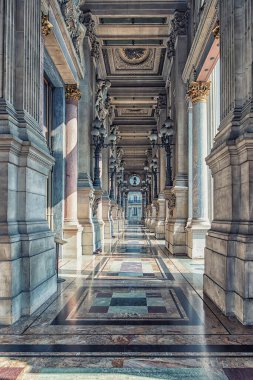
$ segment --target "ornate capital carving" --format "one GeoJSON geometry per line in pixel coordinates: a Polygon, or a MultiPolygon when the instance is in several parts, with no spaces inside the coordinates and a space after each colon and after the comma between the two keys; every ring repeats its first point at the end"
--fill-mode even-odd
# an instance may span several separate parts
{"type": "Polygon", "coordinates": [[[212,31],[213,34],[215,39],[219,39],[220,37],[220,27],[218,19],[217,22],[215,26],[212,31]]]}
{"type": "Polygon", "coordinates": [[[81,32],[79,19],[81,11],[80,12],[79,5],[78,6],[79,1],[67,0],[58,0],[59,5],[60,3],[61,11],[63,16],[72,41],[74,47],[80,59],[80,38],[81,32]]]}
{"type": "Polygon", "coordinates": [[[41,21],[41,31],[43,35],[44,36],[48,36],[51,32],[52,28],[53,30],[53,25],[49,22],[49,18],[48,15],[46,15],[42,14],[41,21]]]}
{"type": "Polygon", "coordinates": [[[85,35],[89,38],[91,45],[91,55],[97,62],[99,59],[101,50],[99,42],[96,35],[96,25],[94,20],[93,20],[91,12],[85,12],[87,13],[83,13],[80,17],[80,21],[84,24],[86,28],[86,32],[85,35]]]}
{"type": "Polygon", "coordinates": [[[193,104],[199,102],[203,102],[207,101],[207,99],[210,89],[211,83],[210,81],[206,82],[197,82],[193,81],[189,86],[187,93],[188,98],[191,100],[193,104]]]}
{"type": "Polygon", "coordinates": [[[81,93],[79,89],[78,89],[76,85],[67,85],[65,88],[65,96],[67,100],[72,100],[79,101],[81,97],[81,93]]]}

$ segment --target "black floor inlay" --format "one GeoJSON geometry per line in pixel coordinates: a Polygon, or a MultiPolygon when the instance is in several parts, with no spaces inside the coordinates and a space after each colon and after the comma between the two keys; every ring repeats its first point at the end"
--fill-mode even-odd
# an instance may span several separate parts
{"type": "MultiPolygon", "coordinates": [[[[112,298],[107,301],[102,299],[102,304],[95,304],[100,290],[95,286],[91,288],[80,287],[74,296],[70,299],[51,324],[54,325],[97,325],[136,326],[147,325],[151,326],[162,325],[201,325],[202,322],[180,287],[159,287],[159,291],[164,289],[166,297],[164,300],[164,305],[160,304],[153,304],[152,300],[148,305],[145,298],[141,297],[132,297],[123,298],[115,296],[116,301],[112,298]],[[93,299],[95,303],[90,305],[92,311],[86,312],[84,311],[78,314],[78,317],[75,317],[75,310],[80,310],[80,305],[88,306],[86,299],[88,292],[90,298],[92,290],[96,292],[93,299]],[[172,302],[171,306],[174,308],[174,315],[176,310],[177,316],[163,315],[160,313],[166,313],[166,302],[172,302]],[[108,318],[107,311],[114,312],[113,307],[117,307],[115,318],[108,318]],[[128,313],[124,319],[120,313],[121,306],[124,314],[124,308],[129,307],[128,313]],[[153,318],[149,315],[155,313],[161,314],[160,318],[153,318]],[[92,312],[98,313],[97,318],[88,314],[92,312]],[[139,314],[138,307],[140,308],[140,312],[146,315],[139,314]],[[118,304],[111,305],[111,302],[115,302],[118,304]],[[184,311],[185,315],[182,314],[181,307],[184,311]],[[137,314],[133,317],[130,313],[137,314]],[[143,306],[147,312],[143,311],[143,306]]],[[[103,289],[108,295],[116,292],[116,294],[123,291],[129,290],[158,294],[156,288],[145,288],[138,286],[127,287],[123,289],[118,287],[106,286],[103,289]]],[[[146,293],[146,298],[151,296],[146,293]]]]}
{"type": "Polygon", "coordinates": [[[252,353],[253,358],[253,345],[223,345],[225,344],[217,345],[141,345],[137,344],[129,345],[120,344],[106,345],[96,344],[92,345],[88,344],[51,344],[0,344],[0,352],[2,353],[23,352],[32,353],[45,352],[43,353],[64,352],[66,353],[71,352],[100,353],[167,353],[252,353]]]}

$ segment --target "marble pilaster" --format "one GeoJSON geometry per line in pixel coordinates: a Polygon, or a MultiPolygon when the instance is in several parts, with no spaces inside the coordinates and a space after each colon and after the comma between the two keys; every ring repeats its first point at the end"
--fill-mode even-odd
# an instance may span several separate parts
{"type": "Polygon", "coordinates": [[[56,261],[54,235],[50,230],[46,219],[47,179],[52,169],[54,161],[49,152],[40,127],[40,46],[41,24],[41,4],[29,0],[25,3],[14,0],[9,0],[0,11],[0,28],[4,25],[3,33],[0,33],[0,44],[3,48],[0,55],[0,174],[1,178],[0,189],[1,193],[0,212],[1,235],[0,240],[0,324],[12,324],[22,316],[32,314],[57,291],[56,274],[56,261]]]}
{"type": "Polygon", "coordinates": [[[172,65],[171,72],[170,101],[171,105],[171,117],[174,122],[174,142],[172,158],[173,162],[173,188],[167,187],[165,197],[172,189],[172,194],[176,196],[177,201],[172,213],[168,212],[168,217],[166,223],[166,244],[172,254],[186,254],[186,234],[185,227],[187,222],[188,212],[187,203],[188,205],[188,164],[187,155],[188,149],[187,116],[187,103],[185,97],[186,89],[182,79],[182,75],[187,57],[187,13],[181,13],[175,18],[173,24],[176,28],[175,33],[176,37],[174,49],[175,48],[172,65]],[[178,24],[178,20],[182,21],[178,24]]]}
{"type": "Polygon", "coordinates": [[[253,220],[252,207],[253,143],[253,126],[252,108],[253,82],[252,78],[253,48],[252,44],[253,28],[252,20],[249,16],[253,10],[253,2],[240,0],[233,2],[226,0],[220,3],[220,43],[222,47],[220,56],[221,62],[221,123],[216,136],[213,149],[207,159],[207,163],[211,171],[213,179],[213,197],[214,201],[213,220],[206,239],[205,258],[204,292],[222,311],[226,315],[233,315],[242,323],[246,325],[253,325],[253,279],[252,275],[253,261],[253,249],[252,230],[253,220]]]}

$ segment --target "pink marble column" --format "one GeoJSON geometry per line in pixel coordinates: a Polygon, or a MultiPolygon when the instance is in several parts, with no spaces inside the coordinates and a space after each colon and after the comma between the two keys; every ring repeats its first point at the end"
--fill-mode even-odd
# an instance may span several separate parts
{"type": "Polygon", "coordinates": [[[76,254],[80,253],[81,247],[81,239],[80,235],[81,227],[78,222],[77,217],[77,189],[78,167],[77,169],[78,161],[77,149],[78,127],[77,119],[78,115],[78,101],[80,98],[80,92],[76,85],[67,85],[66,89],[66,151],[65,165],[66,170],[65,189],[65,207],[64,230],[64,239],[68,241],[64,249],[65,253],[69,256],[76,256],[76,254]]]}

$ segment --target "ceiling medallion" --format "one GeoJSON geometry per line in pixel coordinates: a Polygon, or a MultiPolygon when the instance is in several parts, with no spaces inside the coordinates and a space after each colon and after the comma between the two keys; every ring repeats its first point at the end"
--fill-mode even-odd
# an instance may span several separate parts
{"type": "Polygon", "coordinates": [[[132,65],[138,65],[146,61],[150,54],[150,49],[140,48],[123,48],[119,50],[119,51],[121,59],[125,62],[132,65]]]}

